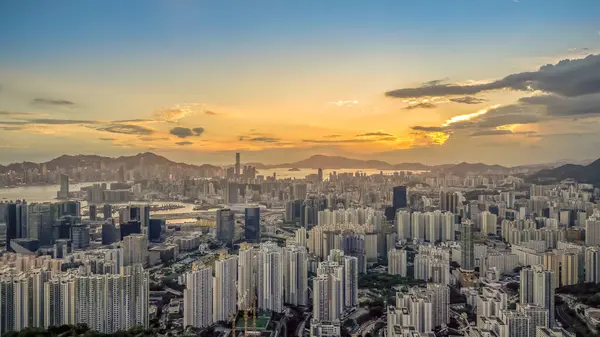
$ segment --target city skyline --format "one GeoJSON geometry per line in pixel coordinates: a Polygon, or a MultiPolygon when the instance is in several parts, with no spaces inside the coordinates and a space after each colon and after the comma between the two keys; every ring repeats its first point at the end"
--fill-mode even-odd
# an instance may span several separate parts
{"type": "Polygon", "coordinates": [[[444,1],[402,4],[388,1],[371,4],[356,2],[304,2],[300,4],[227,4],[180,2],[105,2],[94,4],[69,1],[52,4],[40,2],[0,4],[0,78],[0,156],[13,162],[47,160],[63,153],[119,156],[149,151],[194,163],[229,164],[233,153],[242,151],[249,162],[273,163],[292,161],[319,154],[430,164],[464,161],[516,165],[570,159],[599,158],[597,137],[600,89],[594,85],[600,77],[600,27],[595,20],[600,9],[598,2],[487,1],[467,1],[455,4],[444,1]],[[426,14],[431,20],[420,20],[426,14]]]}

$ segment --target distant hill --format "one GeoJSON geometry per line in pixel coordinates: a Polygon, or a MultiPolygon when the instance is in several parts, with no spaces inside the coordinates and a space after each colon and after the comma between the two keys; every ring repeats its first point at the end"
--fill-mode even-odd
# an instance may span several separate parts
{"type": "Polygon", "coordinates": [[[142,165],[153,165],[179,167],[191,169],[204,170],[221,170],[221,167],[212,165],[205,164],[200,166],[183,163],[174,162],[162,156],[149,152],[145,152],[133,156],[109,157],[94,155],[62,155],[47,162],[43,163],[39,163],[27,162],[10,164],[6,166],[0,165],[0,172],[4,173],[11,170],[16,171],[39,168],[44,163],[49,170],[54,170],[58,167],[65,169],[69,169],[79,167],[94,167],[99,168],[103,165],[110,168],[124,167],[128,169],[132,169],[142,165]]]}
{"type": "MultiPolygon", "coordinates": [[[[271,165],[266,165],[259,163],[249,163],[246,165],[251,165],[261,169],[284,168],[335,169],[370,169],[393,170],[417,170],[438,171],[460,175],[484,173],[508,174],[525,170],[529,170],[529,167],[525,166],[511,168],[498,165],[489,165],[481,163],[468,163],[464,162],[459,164],[427,165],[420,163],[409,163],[391,164],[387,162],[378,160],[362,160],[338,156],[314,155],[306,159],[300,161],[294,162],[271,165]]],[[[544,165],[540,167],[548,168],[548,165],[544,165]]]]}
{"type": "MultiPolygon", "coordinates": [[[[463,176],[470,174],[504,174],[527,173],[555,166],[554,164],[545,164],[527,166],[509,167],[479,163],[467,163],[436,165],[432,166],[419,163],[406,163],[392,164],[379,160],[366,160],[356,159],[339,156],[314,155],[306,159],[294,162],[271,165],[259,163],[246,163],[242,164],[253,166],[260,170],[277,168],[332,169],[354,169],[359,170],[366,169],[389,170],[420,170],[435,171],[463,176]]],[[[80,167],[95,167],[99,168],[103,165],[109,168],[117,168],[123,166],[128,169],[132,169],[141,165],[157,165],[201,170],[206,173],[213,172],[220,172],[222,167],[208,164],[200,165],[194,165],[172,161],[162,156],[149,152],[145,152],[132,156],[108,157],[93,155],[63,155],[44,163],[36,163],[30,162],[16,163],[5,166],[0,165],[0,174],[11,170],[16,171],[39,168],[42,164],[46,164],[47,168],[53,170],[57,167],[65,169],[80,167]]],[[[570,165],[574,167],[581,167],[578,165],[570,165]]],[[[561,167],[570,167],[569,164],[561,167]]]]}
{"type": "Polygon", "coordinates": [[[600,158],[587,165],[566,164],[552,169],[543,169],[532,175],[528,178],[533,182],[546,183],[557,182],[571,178],[579,182],[589,183],[600,187],[600,158]]]}

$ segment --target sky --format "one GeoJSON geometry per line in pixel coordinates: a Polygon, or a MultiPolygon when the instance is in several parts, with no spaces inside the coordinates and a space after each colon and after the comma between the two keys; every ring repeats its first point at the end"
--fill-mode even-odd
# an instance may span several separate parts
{"type": "Polygon", "coordinates": [[[516,165],[600,158],[600,0],[440,0],[400,1],[308,0],[298,1],[72,0],[52,1],[30,0],[26,1],[0,1],[0,164],[24,161],[42,162],[63,154],[129,155],[149,151],[188,163],[232,164],[235,152],[242,152],[242,162],[278,163],[295,161],[317,154],[384,160],[391,163],[416,162],[431,164],[470,162],[516,165]]]}

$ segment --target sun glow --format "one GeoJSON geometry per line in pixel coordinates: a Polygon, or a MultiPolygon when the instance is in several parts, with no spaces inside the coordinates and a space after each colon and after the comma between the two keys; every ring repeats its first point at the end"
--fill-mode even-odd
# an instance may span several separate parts
{"type": "Polygon", "coordinates": [[[497,108],[501,106],[498,104],[499,105],[494,105],[488,108],[483,109],[473,113],[455,116],[452,117],[445,122],[447,123],[441,124],[445,127],[457,122],[466,121],[470,120],[476,117],[487,114],[489,111],[497,108]]]}

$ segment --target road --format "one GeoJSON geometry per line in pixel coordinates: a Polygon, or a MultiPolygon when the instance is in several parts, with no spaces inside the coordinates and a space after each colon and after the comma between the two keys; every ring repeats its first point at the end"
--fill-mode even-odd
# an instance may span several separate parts
{"type": "Polygon", "coordinates": [[[384,321],[380,318],[376,320],[372,320],[368,321],[361,325],[356,333],[357,335],[361,335],[363,336],[372,331],[377,323],[379,322],[383,322],[384,321]]]}

